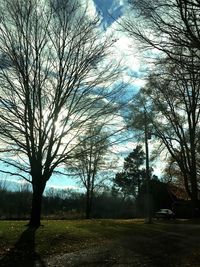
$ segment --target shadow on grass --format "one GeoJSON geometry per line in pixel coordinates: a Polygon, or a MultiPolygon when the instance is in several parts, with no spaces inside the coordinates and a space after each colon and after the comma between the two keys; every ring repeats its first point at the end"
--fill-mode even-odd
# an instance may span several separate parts
{"type": "Polygon", "coordinates": [[[45,267],[45,265],[40,256],[35,251],[35,233],[37,229],[38,228],[27,228],[22,234],[19,239],[15,245],[0,261],[0,266],[5,267],[32,267],[36,266],[36,261],[38,267],[45,267]]]}

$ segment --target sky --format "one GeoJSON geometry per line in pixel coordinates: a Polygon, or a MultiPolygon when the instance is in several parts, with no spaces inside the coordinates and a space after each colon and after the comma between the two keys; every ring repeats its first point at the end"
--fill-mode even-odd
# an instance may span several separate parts
{"type": "MultiPolygon", "coordinates": [[[[100,24],[99,26],[104,34],[114,34],[114,38],[116,38],[116,41],[113,47],[112,53],[112,57],[116,60],[120,61],[123,67],[121,79],[127,84],[126,93],[123,97],[127,99],[126,100],[132,97],[132,95],[138,91],[144,84],[143,75],[144,77],[145,69],[142,65],[140,59],[140,54],[133,42],[125,33],[119,30],[119,22],[125,15],[127,11],[127,0],[88,0],[89,5],[89,9],[92,15],[93,13],[99,14],[100,18],[100,24]]],[[[80,188],[78,184],[76,179],[64,176],[53,175],[47,184],[47,188],[64,189],[72,189],[79,190],[80,188]]],[[[129,140],[126,144],[118,144],[114,147],[115,151],[119,156],[119,160],[118,165],[122,167],[124,158],[128,153],[134,149],[137,143],[133,140],[129,140]]],[[[5,179],[12,184],[12,188],[15,189],[24,184],[24,180],[18,179],[14,177],[4,177],[4,175],[1,175],[2,179],[6,178],[5,179]]]]}

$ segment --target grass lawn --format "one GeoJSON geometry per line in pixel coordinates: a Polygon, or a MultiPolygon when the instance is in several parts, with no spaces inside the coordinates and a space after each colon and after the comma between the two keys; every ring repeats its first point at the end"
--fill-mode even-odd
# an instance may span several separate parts
{"type": "MultiPolygon", "coordinates": [[[[47,221],[42,221],[42,226],[35,231],[34,240],[34,244],[36,252],[41,254],[42,256],[72,252],[82,249],[109,242],[123,235],[127,235],[131,232],[138,231],[136,232],[145,231],[145,228],[141,220],[134,220],[134,224],[132,220],[59,220],[51,220],[47,221]]],[[[4,255],[13,248],[20,238],[23,232],[27,231],[26,222],[24,221],[0,221],[0,256],[4,255]]]]}
{"type": "MultiPolygon", "coordinates": [[[[1,256],[0,266],[9,266],[10,259],[28,258],[27,260],[34,255],[34,257],[46,258],[51,255],[61,255],[67,253],[100,246],[109,246],[114,243],[118,246],[123,249],[124,253],[132,257],[136,256],[149,263],[145,266],[167,266],[187,266],[196,267],[200,266],[200,222],[186,222],[182,221],[170,222],[161,221],[151,224],[146,224],[141,220],[72,220],[68,221],[62,220],[53,220],[51,221],[42,221],[43,226],[35,230],[28,229],[25,225],[26,221],[0,221],[0,258],[1,256]]],[[[21,266],[16,264],[12,266],[21,266]]]]}

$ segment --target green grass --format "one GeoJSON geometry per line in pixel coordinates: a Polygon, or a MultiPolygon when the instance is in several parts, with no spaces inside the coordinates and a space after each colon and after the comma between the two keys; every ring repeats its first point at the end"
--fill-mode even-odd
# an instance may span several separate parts
{"type": "MultiPolygon", "coordinates": [[[[35,245],[35,249],[39,254],[44,255],[60,254],[74,251],[94,246],[101,243],[110,242],[110,240],[120,237],[121,235],[125,235],[134,230],[134,229],[138,231],[141,226],[141,221],[135,221],[133,224],[133,221],[113,220],[76,220],[72,221],[56,220],[50,221],[42,221],[42,227],[38,228],[35,234],[34,239],[35,245]]],[[[0,221],[0,255],[3,255],[13,248],[19,239],[23,232],[27,230],[26,223],[25,221],[0,221]]]]}
{"type": "MultiPolygon", "coordinates": [[[[66,220],[52,220],[48,221],[42,221],[43,226],[37,229],[34,236],[35,248],[37,252],[43,255],[46,255],[54,253],[64,253],[78,250],[84,248],[90,247],[96,244],[107,242],[109,242],[114,239],[117,239],[123,236],[131,234],[134,235],[144,235],[150,237],[156,233],[160,229],[169,228],[170,225],[162,224],[158,224],[148,225],[144,224],[143,220],[66,220]]],[[[27,229],[25,221],[0,221],[0,255],[5,254],[10,249],[15,246],[15,243],[19,240],[22,233],[27,229]]]]}
{"type": "Polygon", "coordinates": [[[4,250],[8,250],[9,248],[15,244],[22,233],[26,228],[24,226],[25,223],[21,221],[0,221],[0,255],[4,253],[4,250]]]}
{"type": "MultiPolygon", "coordinates": [[[[28,222],[22,221],[0,221],[0,255],[2,259],[3,266],[9,266],[10,260],[14,258],[19,259],[24,258],[27,260],[37,254],[42,258],[51,255],[58,255],[76,251],[101,245],[108,245],[114,242],[134,254],[141,255],[141,258],[147,258],[157,266],[175,266],[173,262],[187,262],[188,266],[199,266],[200,258],[200,245],[198,241],[200,238],[200,226],[199,222],[184,222],[180,221],[170,222],[160,221],[153,224],[145,224],[143,220],[54,220],[48,221],[42,221],[43,226],[32,232],[24,225],[28,222]],[[167,264],[165,265],[159,265],[161,261],[167,264]]],[[[26,266],[26,260],[23,266],[26,266]]]]}

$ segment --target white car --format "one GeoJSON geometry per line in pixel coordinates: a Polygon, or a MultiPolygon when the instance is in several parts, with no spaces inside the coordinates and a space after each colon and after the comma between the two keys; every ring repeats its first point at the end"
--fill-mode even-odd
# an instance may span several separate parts
{"type": "Polygon", "coordinates": [[[164,218],[169,219],[175,219],[175,214],[172,210],[168,209],[160,209],[159,211],[155,213],[155,218],[158,219],[164,218]]]}

